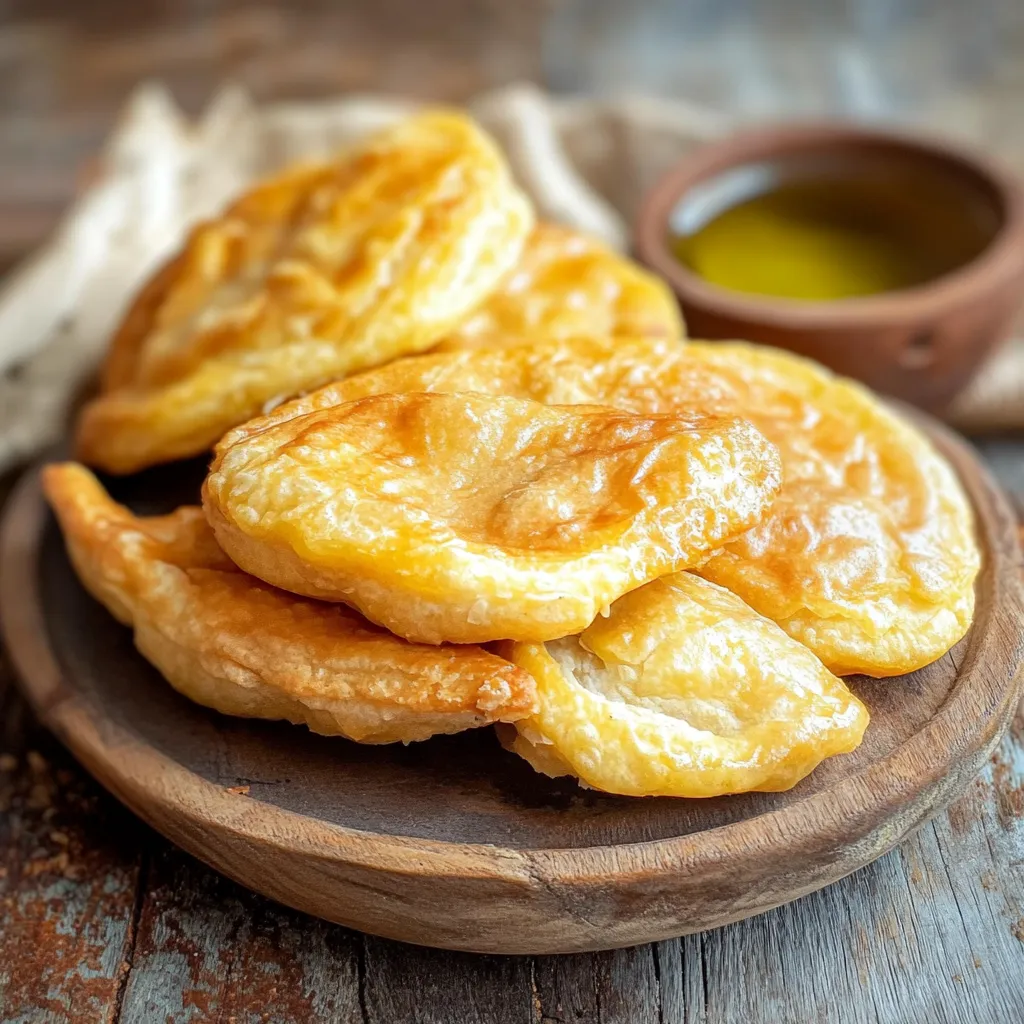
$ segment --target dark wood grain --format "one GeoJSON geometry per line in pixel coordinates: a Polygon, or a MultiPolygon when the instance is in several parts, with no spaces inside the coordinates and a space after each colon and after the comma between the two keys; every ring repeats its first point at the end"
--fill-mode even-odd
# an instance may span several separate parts
{"type": "MultiPolygon", "coordinates": [[[[78,587],[30,474],[6,520],[1,571],[4,633],[37,711],[106,786],[160,831],[233,878],[300,909],[393,938],[485,952],[556,952],[607,947],[698,930],[755,914],[830,883],[880,855],[968,786],[1011,718],[1021,689],[1016,676],[1024,633],[1015,522],[970,452],[932,424],[925,424],[957,468],[974,503],[985,564],[978,582],[975,623],[969,635],[943,660],[902,680],[852,681],[872,712],[873,722],[859,751],[828,762],[792,791],[704,801],[632,800],[579,790],[573,783],[539,778],[483,731],[402,747],[369,747],[317,737],[286,725],[227,719],[180,699],[132,649],[129,635],[78,587]]],[[[167,491],[159,474],[146,478],[148,502],[167,491]]],[[[189,470],[181,466],[172,475],[175,502],[189,470]]],[[[618,1005],[613,975],[606,1005],[618,1005]]]]}
{"type": "Polygon", "coordinates": [[[432,0],[428,3],[393,0],[367,2],[200,0],[140,4],[123,0],[6,0],[0,3],[0,269],[39,242],[53,228],[82,181],[88,179],[98,150],[131,90],[142,80],[162,81],[186,110],[195,115],[225,82],[238,82],[259,101],[320,97],[355,90],[422,96],[456,103],[485,88],[517,80],[540,80],[541,26],[546,0],[432,0]]]}

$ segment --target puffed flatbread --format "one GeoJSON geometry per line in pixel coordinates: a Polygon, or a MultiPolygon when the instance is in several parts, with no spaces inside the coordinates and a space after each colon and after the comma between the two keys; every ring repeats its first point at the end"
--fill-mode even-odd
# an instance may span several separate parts
{"type": "Polygon", "coordinates": [[[110,499],[95,477],[80,465],[64,464],[46,467],[43,478],[46,495],[59,520],[75,570],[86,588],[121,622],[133,629],[137,649],[186,697],[226,714],[301,722],[317,733],[343,736],[366,743],[410,742],[500,721],[511,722],[536,709],[536,685],[528,673],[477,646],[428,646],[409,643],[377,628],[350,609],[297,597],[269,586],[239,570],[221,550],[199,508],[184,507],[167,516],[137,517],[110,499]]]}
{"type": "Polygon", "coordinates": [[[649,338],[667,340],[683,339],[684,327],[676,299],[664,281],[596,239],[560,225],[539,222],[527,240],[518,263],[489,298],[431,351],[445,351],[501,344],[506,338],[561,339],[583,336],[649,338]]]}
{"type": "Polygon", "coordinates": [[[827,757],[853,750],[860,742],[869,719],[865,707],[812,653],[728,591],[686,572],[661,578],[619,599],[581,635],[543,644],[503,644],[497,649],[534,675],[539,687],[539,710],[511,726],[501,726],[503,742],[545,775],[574,775],[592,788],[629,796],[709,797],[755,790],[774,791],[791,788],[827,757]]]}
{"type": "Polygon", "coordinates": [[[780,449],[784,484],[769,514],[747,534],[732,541],[698,570],[703,576],[728,588],[810,648],[834,673],[885,676],[909,672],[935,661],[965,634],[973,617],[975,579],[981,563],[969,503],[953,470],[918,429],[888,408],[868,390],[805,359],[774,349],[742,343],[581,338],[537,343],[515,338],[487,351],[456,352],[405,359],[307,395],[227,435],[223,448],[283,420],[377,393],[401,391],[471,391],[518,396],[549,403],[603,403],[640,413],[693,411],[746,418],[780,449]]]}
{"type": "Polygon", "coordinates": [[[605,407],[546,405],[523,399],[474,393],[404,393],[371,396],[235,434],[238,442],[219,448],[203,489],[203,507],[222,547],[244,570],[290,591],[349,604],[398,635],[421,642],[485,642],[498,639],[545,640],[579,631],[619,595],[660,575],[697,564],[762,518],[781,485],[776,449],[743,419],[689,414],[640,415],[605,407]]]}
{"type": "Polygon", "coordinates": [[[114,339],[102,377],[103,393],[84,408],[77,429],[77,453],[86,463],[120,474],[206,451],[226,430],[259,413],[269,403],[435,344],[483,302],[516,264],[534,221],[529,202],[516,186],[496,145],[468,118],[456,112],[427,111],[382,132],[327,163],[297,167],[255,186],[220,215],[194,229],[182,251],[143,288],[114,339]]]}

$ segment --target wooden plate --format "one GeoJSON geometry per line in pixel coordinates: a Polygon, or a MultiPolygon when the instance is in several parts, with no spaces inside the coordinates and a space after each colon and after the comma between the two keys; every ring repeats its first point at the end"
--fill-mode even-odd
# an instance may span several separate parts
{"type": "MultiPolygon", "coordinates": [[[[926,669],[898,679],[850,681],[873,715],[863,746],[853,754],[829,760],[791,792],[696,800],[618,798],[579,789],[572,782],[548,780],[499,747],[490,729],[403,747],[365,747],[282,724],[231,719],[191,704],[171,689],[133,649],[129,634],[83,592],[69,567],[56,526],[43,506],[36,472],[28,473],[11,503],[3,536],[0,582],[5,637],[37,712],[98,779],[133,810],[172,840],[231,877],[286,904],[368,932],[434,946],[499,953],[547,953],[623,946],[701,930],[755,914],[824,886],[878,857],[963,791],[994,748],[1021,696],[1017,675],[1024,625],[1014,521],[995,486],[967,448],[938,427],[928,430],[957,467],[975,506],[985,557],[973,630],[951,653],[926,669]]],[[[187,464],[116,483],[115,494],[141,511],[155,512],[194,498],[202,466],[187,464]]]]}

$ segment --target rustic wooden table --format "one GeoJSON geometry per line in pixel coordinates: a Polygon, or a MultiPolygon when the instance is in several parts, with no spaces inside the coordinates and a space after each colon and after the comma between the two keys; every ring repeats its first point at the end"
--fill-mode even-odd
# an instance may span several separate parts
{"type": "MultiPolygon", "coordinates": [[[[812,1022],[932,1024],[1007,1024],[1024,1020],[1024,711],[970,792],[901,847],[835,886],[763,916],[706,934],[621,951],[561,957],[499,958],[430,951],[365,936],[286,910],[220,877],[151,832],[102,791],[34,721],[14,686],[11,664],[0,650],[0,1021],[297,1021],[560,1024],[572,1022],[790,1024],[812,1022]]],[[[0,132],[0,264],[17,258],[53,225],[131,84],[146,75],[167,80],[185,105],[194,110],[225,75],[239,79],[258,96],[307,96],[359,87],[423,93],[454,100],[485,86],[538,74],[543,0],[512,4],[465,0],[250,4],[204,1],[142,5],[128,0],[0,0],[0,132]]],[[[984,442],[983,452],[1009,488],[1024,494],[1024,437],[984,442]]]]}

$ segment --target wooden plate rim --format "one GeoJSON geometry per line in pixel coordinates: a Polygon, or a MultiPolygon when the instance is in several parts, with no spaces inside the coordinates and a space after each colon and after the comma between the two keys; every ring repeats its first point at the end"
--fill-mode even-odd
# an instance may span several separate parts
{"type": "MultiPolygon", "coordinates": [[[[775,855],[786,857],[830,833],[834,838],[836,821],[843,821],[844,841],[854,842],[876,829],[878,818],[933,789],[936,808],[963,787],[941,785],[954,766],[970,756],[980,765],[998,741],[1021,696],[1020,666],[1024,610],[1015,519],[998,487],[962,441],[926,417],[921,418],[933,440],[957,470],[973,504],[980,534],[988,539],[987,549],[1015,553],[989,566],[987,593],[978,599],[996,632],[1012,640],[993,662],[990,650],[985,673],[978,673],[979,644],[969,641],[953,692],[924,727],[891,752],[828,789],[781,809],[686,836],[581,848],[525,849],[394,836],[345,827],[228,793],[118,729],[132,747],[110,751],[100,734],[111,727],[96,707],[65,681],[52,647],[39,594],[37,561],[47,513],[39,482],[40,463],[26,472],[12,496],[0,536],[0,627],[29,699],[41,719],[117,797],[159,829],[160,822],[137,796],[142,793],[170,815],[295,854],[298,845],[304,854],[406,877],[434,878],[439,871],[536,885],[606,883],[621,873],[620,859],[625,851],[634,855],[630,880],[681,870],[701,871],[726,858],[740,871],[744,856],[763,862],[775,855]],[[160,792],[136,786],[131,767],[141,765],[185,784],[164,786],[160,792]],[[893,762],[910,754],[931,767],[926,777],[888,771],[893,762]],[[983,715],[964,706],[979,684],[985,686],[983,715]],[[789,818],[800,817],[796,832],[786,829],[789,818]],[[313,822],[319,842],[306,835],[313,822]],[[956,737],[952,744],[936,741],[943,735],[956,737]]],[[[905,830],[865,859],[865,863],[904,838],[905,830]]]]}

